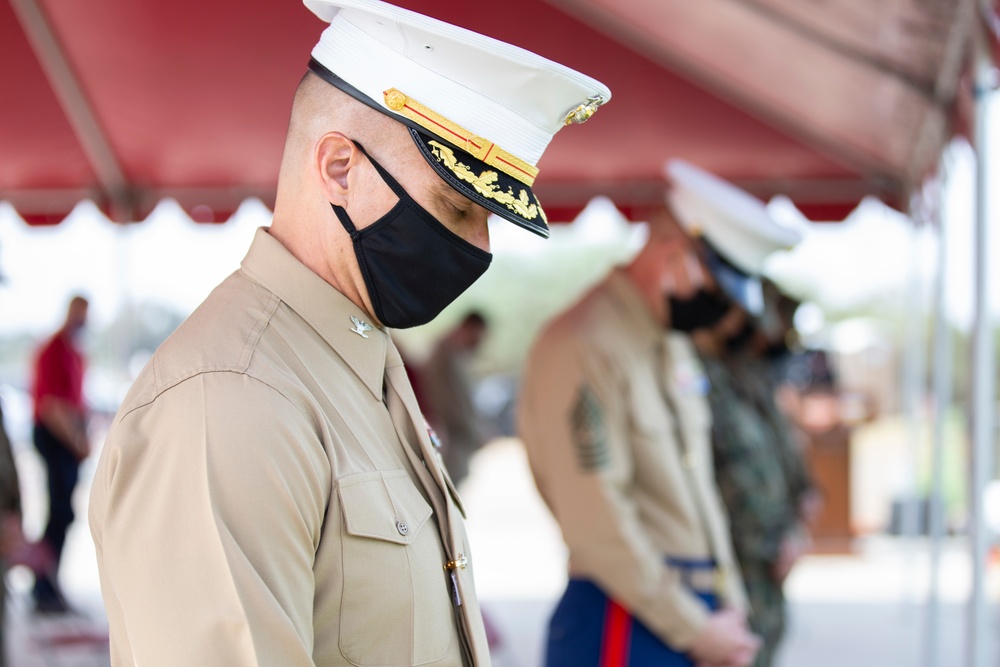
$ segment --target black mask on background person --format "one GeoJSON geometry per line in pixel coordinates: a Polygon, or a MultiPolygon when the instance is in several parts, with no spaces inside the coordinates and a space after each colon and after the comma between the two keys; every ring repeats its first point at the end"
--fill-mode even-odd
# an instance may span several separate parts
{"type": "Polygon", "coordinates": [[[407,328],[425,324],[434,318],[482,275],[490,264],[492,256],[453,233],[409,196],[400,184],[356,142],[355,143],[399,200],[387,213],[365,229],[358,231],[345,210],[331,203],[335,213],[352,240],[354,249],[375,315],[382,324],[391,328],[407,328]]]}
{"type": "Polygon", "coordinates": [[[791,356],[791,351],[787,343],[783,340],[770,344],[765,351],[764,354],[766,358],[774,362],[781,362],[791,356]]]}
{"type": "Polygon", "coordinates": [[[730,303],[716,294],[699,289],[694,296],[688,299],[681,299],[673,295],[668,296],[668,305],[670,313],[670,327],[675,330],[687,333],[703,328],[711,328],[723,318],[731,307],[730,303]]]}
{"type": "Polygon", "coordinates": [[[727,350],[732,353],[738,352],[745,348],[753,339],[757,330],[753,323],[748,318],[737,333],[725,341],[725,345],[727,350]]]}

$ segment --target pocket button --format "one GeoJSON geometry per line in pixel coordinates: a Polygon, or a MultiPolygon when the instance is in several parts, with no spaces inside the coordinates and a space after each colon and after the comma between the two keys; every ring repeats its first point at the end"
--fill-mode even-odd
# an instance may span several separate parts
{"type": "Polygon", "coordinates": [[[397,531],[403,536],[406,536],[409,532],[409,527],[407,523],[403,521],[397,521],[396,524],[397,531]]]}

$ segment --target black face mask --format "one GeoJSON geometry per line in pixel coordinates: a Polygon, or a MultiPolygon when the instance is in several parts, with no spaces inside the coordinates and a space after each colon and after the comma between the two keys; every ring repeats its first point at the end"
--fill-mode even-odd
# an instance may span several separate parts
{"type": "Polygon", "coordinates": [[[398,182],[356,142],[355,142],[399,200],[383,217],[359,232],[342,206],[331,205],[336,215],[351,237],[356,255],[376,317],[383,325],[393,328],[407,328],[425,324],[435,317],[483,274],[490,264],[492,255],[474,246],[449,230],[408,195],[398,182]]]}
{"type": "Polygon", "coordinates": [[[783,340],[779,342],[770,344],[765,351],[764,354],[766,358],[774,362],[780,362],[790,356],[791,351],[788,346],[783,340]]]}
{"type": "Polygon", "coordinates": [[[720,321],[731,308],[731,304],[719,296],[700,289],[691,299],[680,299],[672,295],[668,296],[668,305],[670,313],[670,327],[675,330],[687,333],[700,329],[712,327],[720,321]]]}
{"type": "Polygon", "coordinates": [[[753,339],[756,333],[756,328],[750,320],[748,319],[740,330],[733,336],[725,341],[725,345],[728,351],[733,352],[738,352],[747,346],[753,339]]]}

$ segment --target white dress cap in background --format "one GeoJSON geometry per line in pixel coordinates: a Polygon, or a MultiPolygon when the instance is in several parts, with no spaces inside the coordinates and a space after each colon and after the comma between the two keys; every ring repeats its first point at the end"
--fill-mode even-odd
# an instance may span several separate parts
{"type": "Polygon", "coordinates": [[[692,234],[701,236],[728,261],[749,275],[760,275],[765,259],[775,251],[794,247],[801,239],[801,233],[777,222],[768,212],[764,202],[731,183],[686,161],[672,158],[665,165],[666,175],[671,185],[669,203],[679,222],[692,234]]]}

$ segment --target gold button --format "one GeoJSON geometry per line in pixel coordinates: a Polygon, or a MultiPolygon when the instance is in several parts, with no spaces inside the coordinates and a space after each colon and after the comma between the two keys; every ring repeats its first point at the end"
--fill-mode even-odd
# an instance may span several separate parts
{"type": "Polygon", "coordinates": [[[457,569],[465,570],[468,564],[468,560],[464,554],[465,553],[460,553],[457,560],[450,561],[445,564],[444,567],[445,570],[450,571],[457,569]]]}
{"type": "Polygon", "coordinates": [[[405,105],[407,100],[407,96],[394,88],[384,92],[384,98],[387,105],[390,109],[397,111],[402,109],[405,105]]]}

